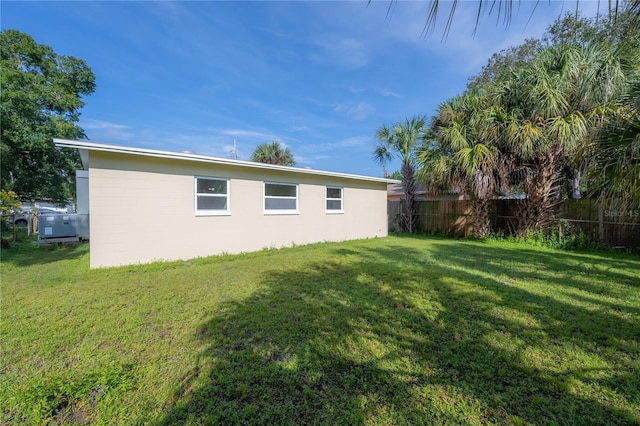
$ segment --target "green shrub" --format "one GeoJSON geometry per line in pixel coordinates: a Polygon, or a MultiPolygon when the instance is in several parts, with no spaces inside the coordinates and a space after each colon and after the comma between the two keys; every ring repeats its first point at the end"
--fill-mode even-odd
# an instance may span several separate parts
{"type": "Polygon", "coordinates": [[[609,247],[595,240],[589,235],[566,220],[560,220],[550,229],[546,231],[538,230],[530,230],[524,237],[506,236],[504,233],[494,234],[493,238],[498,240],[503,239],[540,247],[546,247],[555,249],[570,250],[593,251],[609,251],[609,247]]]}

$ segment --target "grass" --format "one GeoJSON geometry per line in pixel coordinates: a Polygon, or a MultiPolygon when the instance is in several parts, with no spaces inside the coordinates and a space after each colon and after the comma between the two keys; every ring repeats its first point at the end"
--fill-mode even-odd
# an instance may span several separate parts
{"type": "Polygon", "coordinates": [[[625,254],[565,252],[502,241],[462,241],[421,237],[391,237],[383,239],[315,245],[241,255],[89,271],[87,246],[36,248],[27,243],[2,251],[2,374],[0,378],[0,424],[279,424],[385,424],[640,424],[640,257],[625,254]]]}

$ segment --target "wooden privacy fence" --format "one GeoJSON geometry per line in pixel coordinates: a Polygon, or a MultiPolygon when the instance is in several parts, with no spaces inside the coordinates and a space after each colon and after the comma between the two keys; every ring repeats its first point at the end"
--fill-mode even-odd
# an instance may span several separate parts
{"type": "MultiPolygon", "coordinates": [[[[581,231],[592,239],[608,245],[640,249],[640,210],[616,210],[607,208],[597,199],[566,199],[559,205],[555,224],[562,233],[576,233],[581,231]]],[[[469,200],[439,200],[437,201],[417,201],[417,208],[419,217],[417,227],[420,231],[430,233],[442,233],[458,237],[466,237],[474,232],[469,200]]],[[[519,200],[493,200],[491,204],[491,227],[494,232],[503,232],[507,234],[511,231],[510,225],[517,219],[514,215],[519,200]]],[[[399,218],[402,213],[402,204],[398,201],[388,201],[389,232],[399,231],[399,218]]]]}

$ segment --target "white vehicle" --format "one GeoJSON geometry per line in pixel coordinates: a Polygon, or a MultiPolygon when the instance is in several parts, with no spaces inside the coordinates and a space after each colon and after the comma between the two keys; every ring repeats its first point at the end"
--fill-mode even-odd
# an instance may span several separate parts
{"type": "MultiPolygon", "coordinates": [[[[8,218],[8,223],[14,223],[17,225],[25,226],[28,224],[30,212],[25,210],[21,213],[8,218]]],[[[61,214],[65,214],[63,212],[50,208],[42,207],[37,209],[37,215],[61,214]]]]}

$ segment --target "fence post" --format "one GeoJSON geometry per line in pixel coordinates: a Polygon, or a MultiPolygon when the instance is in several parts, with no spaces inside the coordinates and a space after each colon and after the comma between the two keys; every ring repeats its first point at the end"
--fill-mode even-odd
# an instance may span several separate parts
{"type": "Polygon", "coordinates": [[[599,242],[603,242],[604,240],[604,199],[601,194],[598,200],[598,236],[599,242]]]}

